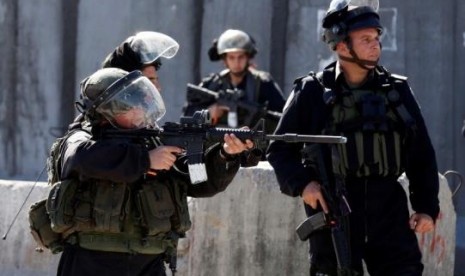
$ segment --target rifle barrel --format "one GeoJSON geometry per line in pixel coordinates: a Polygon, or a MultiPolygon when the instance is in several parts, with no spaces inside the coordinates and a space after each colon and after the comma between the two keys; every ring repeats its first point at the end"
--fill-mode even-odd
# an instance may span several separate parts
{"type": "Polygon", "coordinates": [[[291,133],[285,133],[287,134],[277,135],[274,134],[266,135],[267,140],[285,141],[283,142],[297,143],[302,142],[309,143],[320,143],[339,144],[343,144],[347,142],[347,138],[343,136],[339,136],[317,135],[302,135],[291,133]]]}

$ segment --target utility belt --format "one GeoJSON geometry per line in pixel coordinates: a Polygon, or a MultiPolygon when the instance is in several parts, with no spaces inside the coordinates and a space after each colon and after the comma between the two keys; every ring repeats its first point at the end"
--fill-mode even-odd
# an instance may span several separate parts
{"type": "Polygon", "coordinates": [[[38,243],[47,248],[55,247],[54,253],[60,252],[65,241],[74,237],[73,243],[85,248],[94,250],[150,254],[157,254],[166,251],[167,245],[164,237],[169,233],[177,233],[176,239],[181,236],[190,228],[191,224],[188,211],[186,187],[178,183],[154,181],[141,184],[139,189],[132,189],[127,183],[95,182],[80,182],[72,178],[55,183],[50,192],[48,198],[30,210],[30,224],[33,235],[38,243]]]}
{"type": "Polygon", "coordinates": [[[157,236],[151,237],[150,236],[143,238],[130,237],[122,234],[96,233],[79,232],[69,236],[66,242],[70,244],[77,245],[82,248],[90,250],[112,252],[136,254],[146,254],[155,255],[165,253],[176,249],[177,244],[177,240],[172,240],[162,237],[157,236]]]}

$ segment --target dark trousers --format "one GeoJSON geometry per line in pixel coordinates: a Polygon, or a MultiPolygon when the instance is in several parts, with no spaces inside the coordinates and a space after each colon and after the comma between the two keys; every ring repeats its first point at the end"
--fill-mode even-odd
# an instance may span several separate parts
{"type": "Polygon", "coordinates": [[[163,259],[163,255],[153,255],[133,254],[109,252],[87,250],[76,246],[66,246],[61,256],[58,268],[57,276],[80,276],[84,275],[113,276],[166,276],[163,259]]]}
{"type": "MultiPolygon", "coordinates": [[[[395,178],[365,179],[355,178],[346,180],[348,199],[352,212],[349,216],[350,228],[348,235],[350,237],[352,269],[358,273],[357,275],[363,275],[362,258],[365,262],[370,276],[421,276],[423,269],[421,261],[421,254],[416,236],[409,226],[409,217],[406,194],[395,178]]],[[[333,249],[330,231],[324,230],[314,234],[310,240],[310,258],[311,264],[310,275],[337,275],[336,257],[333,249]]]]}

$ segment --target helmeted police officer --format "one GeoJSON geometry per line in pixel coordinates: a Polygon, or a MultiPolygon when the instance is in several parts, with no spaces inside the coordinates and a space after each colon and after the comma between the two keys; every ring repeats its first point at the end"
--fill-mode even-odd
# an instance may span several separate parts
{"type": "Polygon", "coordinates": [[[161,93],[161,85],[158,76],[158,72],[162,65],[161,57],[162,58],[170,59],[178,52],[179,45],[174,39],[167,35],[162,33],[150,31],[143,31],[129,37],[114,49],[105,59],[102,64],[103,68],[113,67],[122,69],[129,72],[136,70],[140,70],[157,88],[161,93]]]}
{"type": "MultiPolygon", "coordinates": [[[[159,32],[147,31],[143,31],[129,37],[122,42],[110,53],[106,57],[102,63],[102,68],[118,68],[130,72],[136,70],[141,71],[155,86],[160,93],[162,89],[158,74],[158,72],[161,68],[162,64],[162,59],[170,59],[175,56],[179,48],[178,42],[168,35],[159,32]]],[[[74,123],[70,126],[71,128],[83,123],[83,117],[81,113],[74,121],[74,123]]]]}
{"type": "MultiPolygon", "coordinates": [[[[378,64],[381,51],[380,37],[382,29],[377,11],[377,1],[371,1],[375,6],[347,0],[333,0],[322,23],[324,31],[323,39],[337,55],[338,60],[325,68],[322,72],[299,78],[295,81],[293,90],[288,100],[276,133],[325,134],[342,135],[347,137],[347,144],[339,145],[332,157],[332,173],[336,179],[344,179],[348,203],[351,210],[349,217],[349,237],[352,275],[363,274],[362,258],[370,275],[421,275],[423,268],[420,251],[415,234],[431,231],[439,211],[437,166],[434,151],[421,112],[405,77],[392,74],[378,64]],[[409,193],[414,214],[409,217],[406,195],[397,179],[404,171],[410,180],[409,193]]],[[[308,216],[321,210],[328,212],[327,202],[323,196],[320,185],[320,175],[312,160],[303,163],[299,153],[303,144],[294,145],[273,141],[268,149],[268,160],[275,170],[282,192],[291,196],[302,196],[308,216]]],[[[339,275],[329,230],[323,230],[310,237],[310,275],[339,275]]]]}
{"type": "Polygon", "coordinates": [[[122,131],[145,128],[157,128],[157,122],[165,113],[165,106],[161,96],[152,82],[139,71],[127,72],[117,68],[103,68],[84,80],[81,85],[81,102],[79,106],[86,123],[72,128],[59,146],[54,148],[50,161],[56,180],[67,184],[64,191],[64,185],[54,186],[59,198],[53,197],[54,204],[50,204],[53,214],[66,213],[66,219],[58,215],[52,217],[53,229],[59,229],[65,238],[65,245],[60,261],[57,275],[165,275],[164,261],[168,261],[174,272],[177,242],[191,226],[186,196],[199,197],[209,197],[224,190],[232,180],[239,167],[238,154],[254,145],[250,140],[245,143],[226,133],[223,144],[214,145],[203,154],[208,180],[193,186],[188,174],[181,173],[178,157],[184,153],[181,148],[162,144],[156,139],[149,144],[142,138],[117,138],[103,135],[107,129],[118,129],[122,131]],[[60,212],[60,206],[67,206],[64,212],[60,212]]]}
{"type": "MultiPolygon", "coordinates": [[[[281,112],[285,102],[283,95],[279,86],[272,78],[269,73],[255,69],[250,63],[258,51],[254,39],[248,34],[241,30],[229,29],[224,32],[214,42],[208,53],[211,61],[217,61],[222,60],[226,69],[218,73],[215,73],[203,79],[199,85],[213,91],[225,91],[229,89],[234,90],[240,90],[244,92],[241,98],[245,101],[262,105],[269,111],[281,112]]],[[[217,104],[214,100],[206,102],[197,102],[189,98],[184,110],[184,115],[192,115],[195,111],[208,108],[212,119],[215,124],[227,125],[231,127],[243,126],[247,123],[249,127],[253,127],[261,117],[255,116],[247,122],[246,118],[251,115],[248,111],[239,107],[237,111],[231,110],[226,106],[217,104]]],[[[273,123],[273,118],[265,118],[269,123],[268,132],[274,131],[277,121],[273,123]]]]}

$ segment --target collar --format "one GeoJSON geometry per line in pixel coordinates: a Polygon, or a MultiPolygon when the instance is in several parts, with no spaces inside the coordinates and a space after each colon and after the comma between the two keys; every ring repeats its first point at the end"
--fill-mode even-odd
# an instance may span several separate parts
{"type": "MultiPolygon", "coordinates": [[[[321,80],[326,88],[336,90],[340,90],[340,88],[348,88],[347,84],[346,84],[344,75],[339,63],[340,62],[333,62],[323,69],[321,80]]],[[[383,66],[378,65],[372,70],[370,70],[368,79],[359,87],[365,89],[391,89],[390,80],[390,74],[383,66]]]]}
{"type": "MultiPolygon", "coordinates": [[[[341,66],[339,61],[337,61],[334,65],[334,72],[335,72],[334,76],[334,80],[335,84],[349,89],[353,89],[355,87],[350,87],[347,83],[345,79],[344,73],[341,66]]],[[[373,86],[374,82],[377,79],[378,71],[376,67],[375,68],[369,71],[367,77],[367,78],[360,86],[355,88],[368,88],[373,86]]]]}
{"type": "Polygon", "coordinates": [[[247,82],[247,79],[251,76],[253,76],[252,72],[249,70],[246,71],[246,73],[240,83],[236,86],[235,86],[232,84],[229,70],[228,69],[228,74],[225,78],[225,82],[227,85],[229,90],[230,89],[236,89],[234,88],[245,90],[247,82]]]}
{"type": "Polygon", "coordinates": [[[337,83],[338,81],[342,81],[340,80],[345,78],[344,77],[342,69],[340,64],[339,61],[337,61],[334,66],[335,68],[335,77],[334,81],[337,83]]]}

